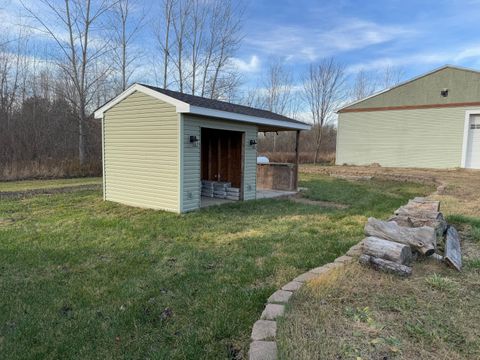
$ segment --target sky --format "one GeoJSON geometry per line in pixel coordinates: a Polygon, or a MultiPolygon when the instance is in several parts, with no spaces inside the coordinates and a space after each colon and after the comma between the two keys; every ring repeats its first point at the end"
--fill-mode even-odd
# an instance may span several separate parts
{"type": "MultiPolygon", "coordinates": [[[[343,64],[350,79],[361,70],[374,71],[389,67],[401,69],[404,78],[408,79],[446,64],[451,64],[480,69],[480,0],[365,0],[361,1],[345,0],[326,1],[316,0],[247,0],[244,28],[244,40],[233,62],[244,75],[245,87],[260,82],[263,70],[273,61],[281,60],[298,76],[310,63],[333,57],[343,64]]],[[[0,22],[16,24],[22,21],[17,16],[21,11],[20,0],[0,0],[0,22]]],[[[151,0],[141,0],[150,11],[156,2],[151,0]]],[[[136,80],[148,82],[148,74],[139,74],[136,80]]],[[[139,35],[137,47],[141,48],[143,38],[139,35]]],[[[147,23],[143,32],[149,31],[147,23]]],[[[34,0],[23,0],[35,4],[34,0]]]]}
{"type": "Polygon", "coordinates": [[[282,58],[288,64],[297,69],[326,57],[333,57],[345,65],[347,73],[354,74],[361,70],[372,71],[388,66],[401,68],[405,77],[412,77],[445,64],[451,64],[480,69],[480,0],[366,0],[362,1],[342,0],[331,1],[299,0],[258,0],[251,2],[247,12],[245,29],[246,33],[244,44],[238,56],[245,71],[251,72],[253,78],[273,58],[282,58]]]}

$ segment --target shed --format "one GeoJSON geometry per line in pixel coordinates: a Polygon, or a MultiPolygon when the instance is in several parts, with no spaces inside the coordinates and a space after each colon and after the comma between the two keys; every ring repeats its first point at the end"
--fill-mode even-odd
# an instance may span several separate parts
{"type": "Polygon", "coordinates": [[[480,169],[480,71],[447,65],[350,104],[339,110],[337,138],[336,164],[368,165],[375,163],[388,167],[454,168],[459,167],[480,169]]]}
{"type": "Polygon", "coordinates": [[[202,189],[212,197],[214,192],[224,194],[228,192],[229,197],[244,200],[256,199],[257,132],[286,131],[297,131],[297,149],[299,132],[311,128],[308,124],[267,111],[221,101],[195,96],[142,84],[135,84],[94,112],[95,118],[102,119],[103,191],[103,199],[134,206],[171,211],[180,213],[197,209],[202,206],[202,189]]]}

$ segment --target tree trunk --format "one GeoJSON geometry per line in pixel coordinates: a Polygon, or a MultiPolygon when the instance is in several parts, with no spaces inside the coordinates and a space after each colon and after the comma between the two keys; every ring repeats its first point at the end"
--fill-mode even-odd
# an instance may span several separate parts
{"type": "Polygon", "coordinates": [[[81,114],[78,119],[79,139],[78,146],[79,162],[82,167],[85,163],[86,157],[86,153],[85,149],[86,147],[85,143],[84,124],[84,114],[81,114]]]}
{"type": "Polygon", "coordinates": [[[322,141],[323,135],[323,127],[320,123],[319,125],[318,134],[317,133],[316,144],[315,153],[314,164],[317,164],[322,141]]]}
{"type": "Polygon", "coordinates": [[[363,242],[363,250],[364,254],[383,259],[395,262],[402,265],[406,265],[410,263],[412,258],[412,253],[410,247],[406,245],[395,242],[384,240],[379,238],[373,237],[367,237],[363,242]]]}
{"type": "Polygon", "coordinates": [[[400,243],[408,245],[417,251],[424,255],[429,256],[435,252],[436,244],[436,237],[435,230],[430,227],[409,228],[400,226],[395,222],[389,222],[383,221],[373,218],[369,218],[367,223],[365,226],[365,234],[368,236],[372,236],[400,243]]]}
{"type": "Polygon", "coordinates": [[[412,272],[412,268],[408,266],[402,265],[391,261],[378,258],[365,254],[360,256],[359,260],[361,264],[368,265],[372,266],[374,269],[385,272],[395,274],[399,276],[406,277],[410,276],[412,272]]]}

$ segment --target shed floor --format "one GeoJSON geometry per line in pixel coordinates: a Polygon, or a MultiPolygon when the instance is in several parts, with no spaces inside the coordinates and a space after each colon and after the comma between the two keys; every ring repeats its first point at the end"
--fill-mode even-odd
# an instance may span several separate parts
{"type": "MultiPolygon", "coordinates": [[[[293,191],[271,190],[257,190],[256,195],[256,199],[265,199],[296,195],[297,192],[293,191]]],[[[232,200],[215,198],[206,197],[202,196],[201,199],[201,208],[206,207],[220,205],[229,203],[233,203],[236,201],[232,200]]]]}
{"type": "Polygon", "coordinates": [[[298,192],[294,191],[273,190],[267,189],[260,189],[262,190],[257,190],[256,195],[256,199],[263,199],[280,197],[289,196],[295,195],[298,192]]]}

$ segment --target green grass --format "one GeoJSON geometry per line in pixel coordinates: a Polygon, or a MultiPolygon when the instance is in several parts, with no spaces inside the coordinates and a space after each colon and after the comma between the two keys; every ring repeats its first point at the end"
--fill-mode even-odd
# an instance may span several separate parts
{"type": "Polygon", "coordinates": [[[447,217],[448,221],[454,224],[467,225],[469,228],[469,234],[472,240],[476,242],[480,242],[480,218],[471,217],[471,216],[458,215],[454,214],[456,215],[451,215],[447,217]]]}
{"type": "Polygon", "coordinates": [[[71,186],[84,185],[97,184],[101,184],[102,180],[101,178],[94,177],[92,178],[77,178],[65,179],[43,180],[30,180],[16,181],[0,182],[0,192],[20,191],[24,191],[36,189],[46,189],[62,187],[71,186]]]}
{"type": "Polygon", "coordinates": [[[432,189],[421,185],[374,181],[362,183],[354,183],[322,177],[305,176],[301,185],[309,188],[308,197],[351,204],[350,208],[342,210],[296,203],[288,200],[261,200],[222,206],[183,215],[133,208],[102,201],[100,192],[90,191],[0,201],[0,219],[11,219],[0,227],[0,357],[11,359],[46,358],[102,359],[125,358],[190,359],[224,359],[246,354],[251,327],[260,314],[268,296],[277,288],[304,271],[331,261],[361,239],[366,216],[385,217],[411,197],[428,193],[432,189]]]}

